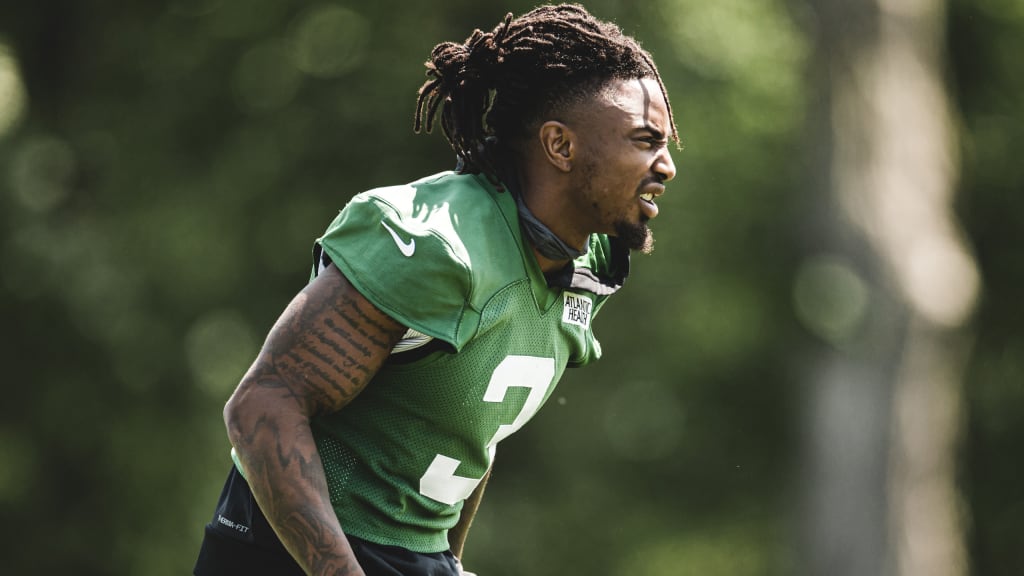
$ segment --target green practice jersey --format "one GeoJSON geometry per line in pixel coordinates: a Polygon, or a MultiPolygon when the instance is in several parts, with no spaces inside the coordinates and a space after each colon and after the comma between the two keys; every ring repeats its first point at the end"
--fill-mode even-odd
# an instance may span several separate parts
{"type": "Polygon", "coordinates": [[[604,236],[593,235],[589,250],[558,278],[545,278],[520,231],[515,199],[478,176],[443,173],[407,185],[373,190],[356,196],[336,218],[314,249],[318,266],[329,259],[368,300],[411,330],[356,400],[337,413],[315,419],[313,429],[327,477],[331,500],[344,531],[367,540],[426,553],[448,549],[447,530],[457,523],[462,504],[488,470],[498,442],[520,428],[543,406],[566,367],[583,365],[601,356],[590,326],[595,313],[621,283],[628,269],[628,252],[604,236]]]}

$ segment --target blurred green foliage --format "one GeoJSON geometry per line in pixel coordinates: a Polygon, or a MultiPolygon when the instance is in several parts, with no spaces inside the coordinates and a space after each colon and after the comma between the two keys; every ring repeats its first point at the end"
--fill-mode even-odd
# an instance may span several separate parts
{"type": "Polygon", "coordinates": [[[949,54],[953,80],[952,89],[961,112],[962,181],[959,207],[985,279],[985,294],[976,319],[977,339],[964,385],[967,431],[960,470],[971,522],[969,541],[974,574],[1012,575],[1024,571],[1024,531],[1021,519],[1024,512],[1024,468],[1017,452],[1024,433],[1024,333],[1021,296],[1024,285],[1024,260],[1017,251],[1022,244],[1021,232],[1024,228],[1024,164],[1014,157],[1013,143],[1024,140],[1024,82],[1018,62],[1024,46],[1024,5],[1005,0],[955,1],[951,5],[949,54]]]}
{"type": "MultiPolygon", "coordinates": [[[[0,9],[0,310],[3,320],[4,401],[0,405],[0,517],[5,574],[164,575],[188,573],[229,463],[220,409],[278,313],[307,279],[310,244],[350,196],[368,187],[404,182],[454,165],[441,136],[413,136],[411,111],[432,45],[495,25],[507,10],[520,14],[533,4],[518,0],[499,6],[466,0],[297,3],[291,0],[179,0],[160,4],[52,1],[4,3],[0,9]]],[[[809,350],[837,337],[856,317],[860,289],[836,262],[816,261],[801,269],[807,226],[806,154],[807,60],[813,46],[814,18],[801,1],[597,0],[585,3],[595,15],[616,21],[654,54],[669,90],[685,148],[674,156],[680,173],[662,202],[655,255],[636,259],[630,286],[595,323],[607,355],[597,367],[571,372],[532,424],[504,444],[467,550],[467,565],[485,576],[521,574],[786,575],[795,566],[794,525],[798,514],[800,371],[809,350]]],[[[986,292],[976,322],[975,352],[965,383],[967,430],[961,462],[972,565],[978,575],[1014,574],[1024,565],[1024,486],[1015,447],[1024,436],[1024,337],[1020,329],[1024,260],[1019,257],[1024,165],[1013,158],[1013,142],[1024,138],[1024,86],[1018,62],[1024,40],[1024,9],[1009,0],[950,0],[948,57],[951,92],[959,108],[963,174],[959,207],[982,270],[986,292]]]]}

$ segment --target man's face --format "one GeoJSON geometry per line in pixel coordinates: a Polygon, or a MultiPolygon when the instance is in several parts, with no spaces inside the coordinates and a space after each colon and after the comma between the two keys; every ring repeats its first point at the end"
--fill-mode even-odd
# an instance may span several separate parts
{"type": "Polygon", "coordinates": [[[671,127],[667,106],[658,83],[655,79],[615,80],[592,100],[580,104],[573,113],[573,123],[579,138],[580,163],[579,170],[574,170],[576,200],[582,225],[593,231],[619,236],[631,249],[649,252],[653,246],[653,238],[646,223],[659,212],[653,200],[664,191],[663,183],[675,177],[675,167],[667,147],[671,127]]]}

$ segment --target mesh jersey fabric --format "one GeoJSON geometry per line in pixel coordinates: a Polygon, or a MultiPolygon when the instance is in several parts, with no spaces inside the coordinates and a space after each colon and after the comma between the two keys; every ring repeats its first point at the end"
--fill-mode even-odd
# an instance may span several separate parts
{"type": "MultiPolygon", "coordinates": [[[[601,356],[589,322],[612,291],[561,288],[549,286],[521,234],[514,197],[496,190],[483,177],[446,172],[406,185],[368,191],[353,197],[318,241],[316,252],[325,254],[369,301],[409,328],[447,344],[411,362],[394,353],[360,395],[338,413],[317,418],[312,426],[326,474],[331,500],[344,531],[377,544],[400,546],[418,552],[437,552],[448,549],[447,530],[457,523],[462,503],[489,468],[497,442],[523,425],[546,401],[566,367],[585,365],[601,356]]],[[[614,273],[608,237],[594,235],[589,252],[574,262],[578,277],[603,279],[614,273]]]]}

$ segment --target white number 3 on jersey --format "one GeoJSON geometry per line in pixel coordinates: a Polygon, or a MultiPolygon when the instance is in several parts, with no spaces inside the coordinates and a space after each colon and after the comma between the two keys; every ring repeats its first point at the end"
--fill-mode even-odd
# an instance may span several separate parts
{"type": "MultiPolygon", "coordinates": [[[[531,389],[522,408],[512,423],[501,425],[487,445],[489,452],[489,460],[493,460],[497,443],[522,427],[539,409],[552,382],[555,372],[554,360],[550,358],[511,355],[505,358],[494,370],[483,398],[485,402],[503,402],[508,389],[512,387],[525,387],[531,389]]],[[[434,500],[451,505],[467,498],[480,482],[482,478],[470,478],[454,475],[461,461],[438,453],[420,480],[420,493],[434,500]]]]}

